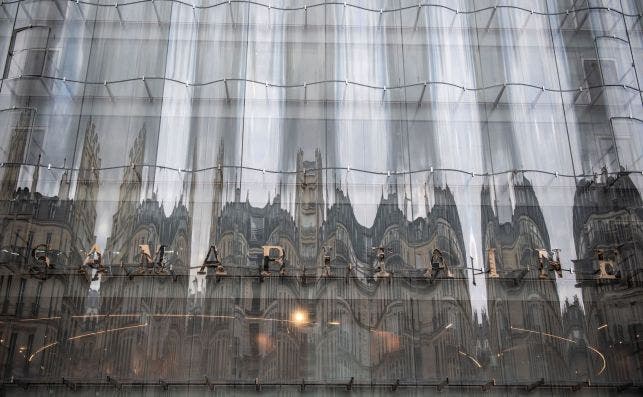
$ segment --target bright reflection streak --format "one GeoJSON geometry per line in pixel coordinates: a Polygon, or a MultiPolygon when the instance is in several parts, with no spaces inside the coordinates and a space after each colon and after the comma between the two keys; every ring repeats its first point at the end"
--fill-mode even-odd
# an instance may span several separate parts
{"type": "MultiPolygon", "coordinates": [[[[79,319],[83,319],[117,317],[139,317],[143,316],[152,317],[199,318],[208,318],[231,319],[238,319],[234,316],[222,315],[207,315],[185,314],[158,314],[136,313],[130,313],[128,314],[99,314],[81,315],[71,316],[71,318],[79,319]]],[[[294,319],[289,320],[285,319],[268,318],[258,317],[245,317],[244,320],[251,321],[268,321],[275,322],[298,323],[298,321],[294,319]]],[[[305,316],[305,323],[307,323],[307,314],[303,312],[305,316]]]]}
{"type": "Polygon", "coordinates": [[[329,321],[328,324],[333,325],[340,325],[340,322],[338,321],[329,321]]]}
{"type": "Polygon", "coordinates": [[[58,344],[58,342],[54,342],[49,344],[48,344],[38,349],[32,354],[30,356],[28,360],[28,362],[31,362],[34,357],[39,353],[49,348],[58,344]]]}
{"type": "Polygon", "coordinates": [[[606,366],[606,360],[604,355],[599,351],[595,348],[591,346],[587,346],[587,348],[598,354],[601,358],[603,362],[603,365],[601,369],[601,370],[596,374],[599,375],[605,370],[606,366]]]}
{"type": "MultiPolygon", "coordinates": [[[[146,323],[144,324],[140,324],[129,326],[110,329],[94,332],[73,336],[66,339],[71,341],[91,336],[114,332],[124,330],[145,327],[149,324],[146,323]]],[[[45,350],[58,344],[58,342],[53,342],[38,349],[29,357],[28,362],[31,362],[36,355],[41,352],[45,350]]]]}
{"type": "Polygon", "coordinates": [[[234,316],[216,315],[206,315],[184,314],[157,314],[135,313],[130,314],[106,314],[86,315],[72,316],[72,318],[90,318],[113,317],[138,317],[142,316],[157,317],[175,317],[186,318],[190,317],[211,318],[225,318],[234,319],[234,316]]]}
{"type": "Polygon", "coordinates": [[[606,328],[608,325],[606,324],[604,324],[600,326],[596,329],[599,330],[606,328]]]}
{"type": "Polygon", "coordinates": [[[202,315],[182,314],[154,314],[149,316],[154,317],[178,317],[182,318],[189,317],[210,318],[220,318],[231,319],[235,319],[235,317],[233,316],[219,315],[202,315]]]}
{"type": "MultiPolygon", "coordinates": [[[[160,318],[162,317],[171,318],[204,318],[227,319],[237,319],[233,316],[221,315],[206,315],[184,314],[156,314],[134,313],[128,314],[101,314],[79,315],[71,316],[71,318],[80,319],[118,317],[122,318],[131,317],[139,317],[144,316],[160,318]]],[[[291,320],[256,317],[246,317],[245,320],[256,321],[268,321],[293,323],[297,325],[309,324],[308,315],[305,311],[298,310],[293,312],[291,320]]],[[[146,327],[148,323],[110,329],[83,334],[70,337],[67,340],[71,341],[91,336],[124,330],[146,327]]],[[[58,344],[58,342],[54,342],[37,349],[29,358],[29,363],[38,354],[45,350],[58,344]]],[[[59,319],[62,317],[50,317],[48,318],[24,319],[20,321],[33,321],[42,320],[59,319]]],[[[334,325],[339,325],[339,322],[332,321],[328,323],[334,325]]]]}
{"type": "Polygon", "coordinates": [[[81,315],[71,316],[71,318],[92,318],[111,317],[138,317],[144,314],[140,313],[132,313],[130,314],[99,314],[81,315]]]}
{"type": "Polygon", "coordinates": [[[464,352],[460,351],[458,351],[458,353],[468,358],[472,361],[473,361],[475,365],[479,368],[482,368],[482,365],[472,356],[464,352]]]}
{"type": "Polygon", "coordinates": [[[56,317],[48,317],[38,318],[22,319],[18,319],[7,321],[0,321],[0,323],[4,323],[12,321],[21,322],[41,321],[54,320],[58,320],[62,318],[63,317],[58,316],[56,317]]]}
{"type": "Polygon", "coordinates": [[[33,321],[52,320],[57,320],[63,318],[59,316],[56,317],[47,317],[41,318],[25,319],[21,319],[18,321],[25,322],[33,321]]]}
{"type": "MultiPolygon", "coordinates": [[[[511,326],[510,328],[514,330],[538,334],[565,341],[572,343],[577,344],[577,342],[571,339],[543,332],[525,329],[511,326]]],[[[596,375],[600,375],[606,368],[606,360],[604,355],[599,351],[595,348],[591,346],[587,346],[587,348],[596,353],[601,359],[603,363],[602,367],[596,375]]]]}
{"type": "Polygon", "coordinates": [[[130,329],[145,327],[149,324],[147,323],[143,324],[138,324],[136,325],[117,328],[110,329],[106,330],[93,332],[79,335],[67,338],[69,339],[67,340],[75,340],[86,337],[91,336],[113,332],[130,329]]]}
{"type": "Polygon", "coordinates": [[[450,323],[444,327],[446,328],[444,329],[448,329],[452,327],[453,325],[454,324],[450,323]]]}

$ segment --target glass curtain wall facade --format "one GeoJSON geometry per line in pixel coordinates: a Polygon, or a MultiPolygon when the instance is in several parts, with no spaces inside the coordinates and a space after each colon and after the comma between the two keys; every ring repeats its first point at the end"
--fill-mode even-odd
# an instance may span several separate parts
{"type": "Polygon", "coordinates": [[[0,5],[0,270],[0,375],[3,391],[10,394],[211,393],[389,393],[467,392],[565,394],[574,389],[589,394],[638,393],[643,383],[643,273],[643,4],[637,0],[438,0],[260,1],[98,0],[4,0],[0,5]]]}

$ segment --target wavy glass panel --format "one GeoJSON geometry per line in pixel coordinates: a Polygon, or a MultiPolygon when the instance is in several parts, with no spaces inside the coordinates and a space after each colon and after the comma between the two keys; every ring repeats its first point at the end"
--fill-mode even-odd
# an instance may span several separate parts
{"type": "Polygon", "coordinates": [[[264,1],[33,1],[7,1],[0,6],[0,248],[0,383],[10,395],[244,393],[442,393],[638,394],[641,386],[641,267],[643,163],[641,75],[643,7],[634,0],[451,1],[357,0],[336,2],[264,1]]]}

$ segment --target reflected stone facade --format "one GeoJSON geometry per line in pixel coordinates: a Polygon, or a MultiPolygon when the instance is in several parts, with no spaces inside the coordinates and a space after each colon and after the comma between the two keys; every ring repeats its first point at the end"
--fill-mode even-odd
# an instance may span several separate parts
{"type": "Polygon", "coordinates": [[[187,394],[227,393],[319,394],[450,393],[586,395],[639,394],[643,385],[643,195],[643,68],[643,6],[636,1],[533,1],[528,10],[521,1],[439,1],[432,3],[374,0],[310,3],[282,0],[269,3],[243,1],[187,4],[175,1],[108,4],[40,1],[5,3],[0,21],[0,46],[4,72],[0,92],[0,395],[187,394]]]}

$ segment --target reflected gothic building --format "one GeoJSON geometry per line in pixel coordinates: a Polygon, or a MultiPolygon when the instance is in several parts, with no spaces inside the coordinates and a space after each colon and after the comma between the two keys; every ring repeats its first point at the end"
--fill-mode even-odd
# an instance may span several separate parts
{"type": "MultiPolygon", "coordinates": [[[[186,183],[180,199],[167,216],[163,204],[159,203],[154,192],[150,198],[142,198],[152,181],[145,183],[142,173],[147,130],[144,124],[129,150],[128,162],[132,165],[124,170],[119,190],[119,205],[113,217],[112,235],[107,239],[105,255],[111,267],[109,274],[101,277],[100,284],[101,305],[98,313],[109,313],[114,318],[98,316],[92,330],[110,329],[123,331],[107,333],[93,341],[86,348],[101,356],[100,346],[109,346],[110,353],[101,363],[102,369],[108,376],[119,378],[153,377],[158,379],[183,378],[189,375],[182,363],[189,362],[190,356],[182,347],[187,337],[188,317],[183,316],[188,308],[190,241],[192,221],[186,204],[192,200],[194,183],[186,183]],[[173,273],[157,276],[151,273],[135,274],[136,270],[144,268],[140,245],[149,245],[152,258],[160,245],[165,246],[167,264],[173,273]]],[[[85,368],[88,376],[99,368],[85,368]]]]}
{"type": "Polygon", "coordinates": [[[643,362],[640,336],[643,331],[641,300],[643,296],[641,265],[643,258],[643,205],[640,194],[627,173],[621,173],[617,176],[600,175],[590,180],[579,181],[574,202],[574,240],[576,244],[579,260],[575,262],[575,270],[582,293],[586,314],[589,343],[607,354],[606,375],[609,379],[626,379],[640,380],[642,376],[640,369],[643,362]],[[599,259],[612,260],[615,266],[610,275],[614,274],[618,278],[601,278],[599,259]]]}
{"type": "MultiPolygon", "coordinates": [[[[31,359],[41,340],[46,342],[65,338],[70,332],[70,316],[82,314],[81,306],[88,289],[87,281],[69,273],[69,269],[75,269],[82,261],[85,252],[94,242],[95,208],[99,183],[100,147],[94,124],[89,122],[85,131],[78,178],[74,195],[70,196],[71,172],[65,170],[61,177],[57,196],[45,196],[37,191],[38,181],[42,166],[39,162],[33,170],[30,187],[19,187],[21,167],[9,167],[2,178],[3,199],[0,203],[1,247],[1,281],[3,293],[2,315],[18,319],[2,330],[0,345],[6,348],[2,363],[2,372],[7,378],[15,371],[21,371],[27,376],[36,376],[46,373],[54,374],[64,372],[55,354],[45,353],[35,361],[31,359]],[[26,270],[34,263],[32,249],[44,246],[53,269],[47,275],[31,274],[26,270]],[[20,321],[25,318],[34,318],[38,321],[20,321]],[[8,197],[7,192],[14,192],[8,197]]],[[[17,127],[13,131],[10,151],[16,163],[20,163],[27,144],[27,132],[25,124],[29,119],[27,111],[22,111],[17,127]]]]}
{"type": "Polygon", "coordinates": [[[0,180],[0,394],[96,394],[218,392],[295,394],[300,392],[373,394],[438,392],[503,394],[638,393],[643,386],[641,265],[643,253],[641,57],[643,3],[636,0],[549,1],[487,0],[465,1],[360,0],[310,3],[287,1],[169,2],[135,1],[113,4],[91,2],[4,1],[0,37],[4,72],[0,88],[0,180]],[[556,266],[555,257],[544,257],[563,247],[562,277],[540,266],[556,266]],[[140,254],[146,244],[152,256],[164,245],[166,268],[140,254]],[[281,248],[285,255],[285,275],[273,253],[281,248]],[[97,242],[104,246],[100,256],[86,252],[97,242]],[[207,256],[213,246],[219,251],[215,260],[207,256]]]}
{"type": "Polygon", "coordinates": [[[481,200],[483,204],[482,218],[484,248],[487,255],[487,269],[491,268],[489,262],[493,259],[499,278],[487,277],[487,294],[489,315],[490,343],[492,358],[492,374],[495,380],[520,379],[527,382],[541,378],[563,380],[569,377],[563,353],[564,344],[554,338],[544,338],[529,331],[544,332],[555,335],[562,335],[562,328],[559,299],[554,278],[538,279],[538,249],[552,250],[541,209],[529,180],[521,175],[514,175],[513,188],[515,200],[511,222],[500,224],[495,212],[500,210],[491,202],[490,187],[483,187],[481,200]]]}
{"type": "Polygon", "coordinates": [[[165,215],[165,210],[153,192],[151,198],[142,198],[154,183],[153,179],[147,182],[143,180],[143,166],[147,132],[144,124],[129,151],[128,162],[131,166],[125,168],[118,196],[118,207],[113,217],[113,223],[111,235],[107,240],[106,251],[107,260],[113,265],[124,264],[131,266],[139,265],[140,251],[139,245],[148,244],[153,255],[159,245],[166,246],[175,271],[179,274],[186,274],[190,257],[189,244],[191,236],[191,224],[188,211],[185,203],[191,201],[192,194],[188,180],[184,186],[181,197],[173,208],[169,216],[165,215]]]}
{"type": "MultiPolygon", "coordinates": [[[[234,323],[213,319],[212,337],[203,338],[205,357],[239,356],[236,369],[227,363],[210,372],[223,379],[232,377],[288,380],[299,378],[335,380],[373,376],[382,379],[408,378],[419,371],[424,378],[443,378],[474,374],[478,368],[462,353],[474,351],[472,326],[465,266],[465,252],[456,207],[448,189],[435,188],[436,204],[427,210],[429,218],[408,222],[403,212],[398,209],[395,187],[386,198],[382,196],[373,227],[365,228],[356,221],[350,200],[338,186],[335,190],[335,202],[327,210],[324,218],[323,184],[320,154],[315,151],[315,162],[304,161],[301,150],[298,156],[295,219],[280,207],[280,194],[263,208],[252,207],[249,203],[226,203],[218,221],[218,239],[213,242],[219,247],[222,261],[229,275],[246,275],[241,280],[208,278],[205,290],[205,314],[212,316],[230,316],[247,320],[234,323]],[[290,277],[282,280],[276,275],[260,282],[258,272],[262,245],[280,245],[285,249],[290,277]],[[431,282],[424,277],[433,248],[442,249],[454,275],[453,279],[437,279],[431,282]],[[375,258],[370,247],[377,245],[393,248],[392,254],[386,259],[386,268],[397,276],[390,280],[374,280],[375,258]],[[290,322],[265,322],[265,318],[286,318],[298,310],[305,312],[309,325],[302,331],[290,322]],[[332,247],[331,277],[322,277],[324,251],[320,247],[332,247]],[[409,316],[418,309],[419,317],[409,316]],[[347,272],[349,263],[353,271],[347,272]]],[[[204,360],[210,367],[219,365],[216,360],[204,360]]]]}
{"type": "MultiPolygon", "coordinates": [[[[221,202],[222,172],[215,172],[213,218],[217,230],[210,244],[215,244],[228,275],[216,278],[212,272],[205,278],[189,276],[189,238],[193,220],[181,199],[168,217],[156,198],[141,199],[146,189],[139,166],[124,169],[113,230],[105,251],[111,256],[109,273],[100,277],[100,290],[90,289],[84,277],[55,275],[44,281],[22,276],[17,301],[5,297],[3,313],[16,306],[15,318],[38,316],[43,294],[66,296],[46,303],[48,311],[61,313],[60,324],[47,320],[5,328],[2,337],[10,355],[5,355],[4,374],[34,375],[52,365],[56,356],[75,358],[56,372],[88,378],[99,371],[115,379],[178,379],[206,375],[214,382],[256,378],[285,382],[291,379],[318,379],[330,382],[371,378],[386,382],[417,377],[425,379],[494,379],[498,382],[584,379],[602,369],[588,346],[597,346],[600,351],[636,349],[628,361],[609,355],[605,379],[617,379],[632,370],[638,357],[637,338],[623,333],[624,322],[630,334],[638,331],[637,305],[628,291],[637,292],[636,266],[627,267],[636,254],[636,235],[620,241],[622,279],[616,284],[582,283],[585,307],[596,308],[585,315],[578,300],[566,302],[561,316],[554,278],[538,279],[537,249],[552,249],[543,216],[529,179],[516,175],[514,181],[515,206],[510,224],[497,222],[488,186],[482,190],[484,251],[493,255],[497,279],[487,273],[488,312],[472,315],[468,281],[470,277],[457,207],[449,187],[432,187],[433,205],[425,194],[427,216],[410,221],[398,206],[397,187],[393,177],[386,197],[382,194],[373,225],[365,228],[355,219],[352,202],[339,186],[334,189],[334,203],[327,209],[321,189],[324,184],[318,151],[314,162],[307,162],[300,151],[295,216],[283,209],[279,193],[265,207],[254,207],[248,202],[221,202]],[[168,246],[168,261],[178,277],[136,275],[128,278],[125,268],[138,266],[140,244],[168,246]],[[263,280],[259,275],[264,245],[280,245],[286,253],[288,275],[282,278],[276,271],[263,280]],[[391,279],[375,279],[376,258],[369,247],[379,245],[392,248],[385,267],[394,275],[391,279]],[[452,274],[444,273],[431,281],[426,275],[434,248],[441,250],[452,274]],[[590,301],[605,288],[623,295],[620,312],[590,301]],[[61,342],[24,363],[37,351],[36,341],[56,338],[61,342]],[[321,247],[332,247],[330,276],[323,275],[324,253],[321,247]],[[596,340],[589,329],[604,324],[617,324],[604,330],[609,337],[596,340]],[[31,313],[20,309],[30,302],[31,313]],[[301,313],[302,319],[293,319],[293,313],[301,313]]],[[[639,197],[626,176],[578,188],[581,196],[600,201],[613,185],[628,192],[612,210],[638,217],[639,197]]],[[[58,198],[48,198],[21,187],[12,202],[55,203],[58,217],[63,213],[58,198]]],[[[141,164],[146,131],[143,126],[129,153],[130,164],[141,164]]],[[[597,206],[579,200],[575,217],[598,223],[607,215],[583,210],[597,206]]],[[[576,239],[581,246],[604,247],[610,242],[592,241],[582,230],[576,239]]],[[[193,201],[195,179],[183,189],[187,201],[193,201]]],[[[577,275],[589,271],[590,261],[577,261],[577,275]]],[[[610,214],[607,218],[637,225],[639,221],[610,214]]],[[[97,141],[91,124],[85,142],[90,146],[97,141]]],[[[5,291],[13,290],[11,274],[2,280],[5,291]]],[[[55,227],[73,230],[64,216],[55,227]]],[[[61,179],[61,193],[70,185],[66,172],[61,179]]],[[[618,227],[623,237],[639,229],[618,227]]],[[[2,218],[17,228],[16,215],[2,218]]],[[[99,158],[91,150],[84,158],[99,158]]],[[[77,192],[89,185],[78,183],[77,192]]],[[[33,224],[39,213],[30,213],[33,224]]],[[[20,274],[19,262],[12,269],[20,274]]]]}

